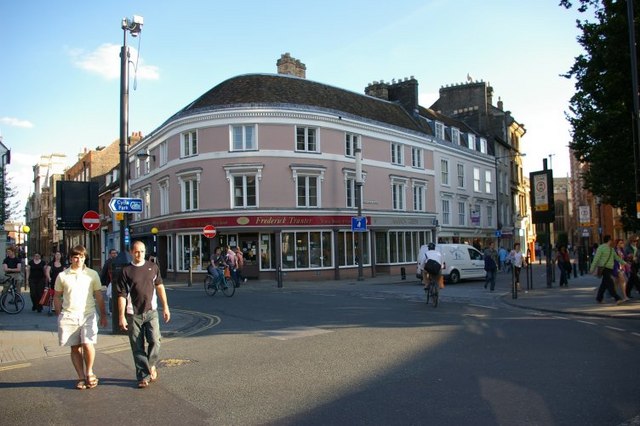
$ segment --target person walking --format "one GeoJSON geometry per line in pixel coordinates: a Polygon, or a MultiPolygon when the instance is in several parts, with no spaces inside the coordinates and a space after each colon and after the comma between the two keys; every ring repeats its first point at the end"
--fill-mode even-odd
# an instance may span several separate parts
{"type": "Polygon", "coordinates": [[[41,254],[36,252],[33,256],[32,260],[28,261],[25,270],[26,281],[28,282],[30,291],[30,296],[32,303],[32,311],[42,312],[43,307],[39,303],[45,288],[45,263],[41,258],[41,254]]]}
{"type": "MultiPolygon", "coordinates": [[[[630,268],[626,261],[621,261],[615,260],[614,263],[613,272],[612,272],[615,285],[616,292],[621,296],[623,302],[627,301],[628,299],[626,295],[627,279],[627,275],[630,268]]],[[[616,253],[620,258],[624,259],[624,239],[617,239],[614,245],[616,253]]]]}
{"type": "Polygon", "coordinates": [[[498,262],[498,254],[494,247],[494,242],[492,241],[489,245],[484,251],[484,268],[486,272],[485,284],[484,287],[485,289],[489,286],[491,292],[495,290],[497,268],[498,262]]]}
{"type": "Polygon", "coordinates": [[[507,259],[508,255],[508,251],[502,246],[501,246],[498,251],[499,265],[499,270],[505,272],[507,271],[506,264],[507,259]]]}
{"type": "Polygon", "coordinates": [[[230,246],[226,246],[226,262],[229,268],[231,277],[235,287],[239,287],[239,278],[237,272],[237,258],[235,253],[230,246]]]}
{"type": "Polygon", "coordinates": [[[640,252],[638,249],[638,235],[632,235],[629,239],[624,252],[626,260],[630,267],[626,291],[627,298],[632,298],[631,292],[634,287],[640,294],[640,279],[638,275],[640,268],[640,252]]]}
{"type": "Polygon", "coordinates": [[[158,265],[145,259],[146,247],[142,241],[134,241],[131,250],[132,260],[130,264],[124,267],[115,285],[116,292],[118,299],[118,321],[120,329],[128,332],[134,363],[138,388],[145,388],[158,379],[157,364],[159,357],[161,342],[161,336],[158,309],[158,298],[162,304],[163,318],[166,324],[170,321],[170,313],[166,293],[158,265]]]}
{"type": "Polygon", "coordinates": [[[570,258],[569,254],[565,245],[561,245],[558,251],[556,258],[556,263],[560,271],[560,276],[559,287],[568,287],[568,274],[571,269],[571,265],[570,258]]]}
{"type": "Polygon", "coordinates": [[[614,260],[623,261],[616,253],[613,246],[614,242],[609,234],[603,237],[603,244],[599,245],[594,255],[590,269],[590,273],[594,273],[597,268],[601,268],[602,273],[600,286],[597,291],[596,300],[599,303],[603,303],[604,293],[606,289],[619,305],[622,301],[621,297],[616,293],[614,285],[613,272],[614,260]]]}
{"type": "Polygon", "coordinates": [[[110,315],[114,308],[112,305],[113,304],[112,300],[113,288],[112,277],[113,263],[118,254],[118,251],[114,249],[110,249],[108,257],[103,266],[100,273],[100,277],[102,286],[106,287],[104,291],[107,309],[107,310],[110,315]]]}
{"type": "Polygon", "coordinates": [[[234,251],[236,258],[236,275],[238,280],[237,285],[239,287],[241,283],[245,283],[248,279],[242,274],[242,270],[244,265],[244,258],[242,250],[237,246],[236,246],[234,250],[234,251]]]}
{"type": "Polygon", "coordinates": [[[95,350],[94,346],[97,342],[98,326],[96,304],[100,313],[100,326],[107,327],[107,318],[101,289],[101,285],[98,273],[85,265],[86,251],[85,246],[77,245],[71,251],[71,264],[69,268],[60,272],[56,278],[54,300],[55,311],[59,313],[58,320],[58,334],[60,346],[71,346],[71,360],[77,375],[76,389],[90,389],[96,387],[99,381],[94,372],[95,350]]]}
{"type": "Polygon", "coordinates": [[[516,242],[512,251],[510,252],[509,257],[511,261],[513,268],[516,287],[518,289],[520,289],[520,274],[522,267],[526,267],[526,260],[524,259],[524,255],[521,251],[521,247],[520,243],[516,242]]]}
{"type": "MultiPolygon", "coordinates": [[[[64,265],[62,261],[62,256],[60,252],[56,251],[53,255],[53,259],[45,267],[45,283],[50,289],[54,289],[54,286],[58,275],[65,269],[64,265]]],[[[55,313],[56,311],[51,312],[55,313]]]]}

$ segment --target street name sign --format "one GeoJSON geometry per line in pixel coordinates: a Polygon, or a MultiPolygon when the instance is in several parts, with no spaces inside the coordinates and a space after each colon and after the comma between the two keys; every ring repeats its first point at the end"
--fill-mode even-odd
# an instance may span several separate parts
{"type": "Polygon", "coordinates": [[[113,197],[109,203],[110,210],[115,213],[141,213],[143,210],[143,203],[141,198],[113,197]]]}

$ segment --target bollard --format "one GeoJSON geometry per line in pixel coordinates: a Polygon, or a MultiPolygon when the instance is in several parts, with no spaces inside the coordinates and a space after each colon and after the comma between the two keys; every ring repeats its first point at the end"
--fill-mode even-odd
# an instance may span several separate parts
{"type": "Polygon", "coordinates": [[[577,266],[575,263],[571,266],[573,266],[573,272],[574,278],[577,278],[577,266]]]}
{"type": "Polygon", "coordinates": [[[406,280],[406,269],[405,267],[401,267],[400,269],[401,273],[401,278],[402,280],[406,280]]]}
{"type": "Polygon", "coordinates": [[[189,268],[188,285],[188,287],[191,287],[192,285],[192,278],[193,280],[192,272],[192,268],[190,264],[189,268]]]}
{"type": "Polygon", "coordinates": [[[279,265],[276,272],[277,286],[278,288],[282,288],[283,287],[283,283],[282,270],[281,266],[279,265]]]}

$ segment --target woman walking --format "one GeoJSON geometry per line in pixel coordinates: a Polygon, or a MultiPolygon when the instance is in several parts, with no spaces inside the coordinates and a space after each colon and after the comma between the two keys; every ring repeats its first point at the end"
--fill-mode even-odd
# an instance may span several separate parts
{"type": "Polygon", "coordinates": [[[43,307],[39,303],[45,288],[45,263],[42,261],[40,253],[34,253],[33,259],[28,262],[26,269],[26,278],[29,285],[32,304],[32,311],[42,312],[43,307]]]}
{"type": "MultiPolygon", "coordinates": [[[[622,297],[623,302],[628,300],[626,289],[627,283],[627,275],[630,270],[630,266],[625,262],[621,262],[617,260],[614,261],[613,276],[617,293],[622,297]]],[[[625,258],[624,251],[624,239],[617,239],[615,245],[615,249],[616,253],[619,257],[623,259],[625,258]]]]}

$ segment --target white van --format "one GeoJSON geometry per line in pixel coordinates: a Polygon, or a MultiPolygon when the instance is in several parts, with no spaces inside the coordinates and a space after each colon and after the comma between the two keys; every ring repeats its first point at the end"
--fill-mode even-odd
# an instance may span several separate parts
{"type": "MultiPolygon", "coordinates": [[[[441,272],[445,279],[452,283],[457,283],[462,279],[474,279],[483,278],[487,275],[484,269],[484,258],[482,253],[472,246],[465,244],[437,244],[436,248],[442,255],[443,263],[441,272]]],[[[417,261],[417,269],[416,276],[421,279],[422,275],[421,262],[423,260],[428,249],[427,245],[423,245],[420,249],[417,261]]]]}

